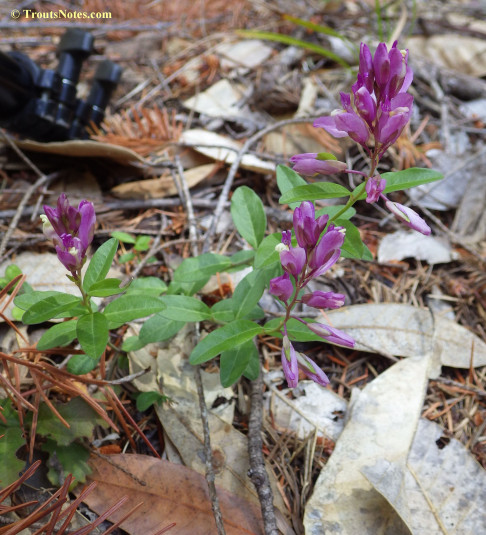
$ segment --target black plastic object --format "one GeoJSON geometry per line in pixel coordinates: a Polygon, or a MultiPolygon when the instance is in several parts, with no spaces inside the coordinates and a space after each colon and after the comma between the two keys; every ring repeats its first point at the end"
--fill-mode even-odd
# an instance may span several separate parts
{"type": "Polygon", "coordinates": [[[93,51],[93,37],[88,33],[78,29],[69,29],[62,37],[58,47],[58,67],[54,70],[41,68],[27,56],[18,52],[0,53],[0,125],[14,132],[39,141],[56,141],[89,137],[87,129],[93,123],[98,126],[103,119],[105,110],[110,98],[120,79],[122,71],[120,66],[108,60],[103,61],[97,69],[89,95],[86,100],[81,100],[76,97],[76,89],[83,63],[93,51]]]}

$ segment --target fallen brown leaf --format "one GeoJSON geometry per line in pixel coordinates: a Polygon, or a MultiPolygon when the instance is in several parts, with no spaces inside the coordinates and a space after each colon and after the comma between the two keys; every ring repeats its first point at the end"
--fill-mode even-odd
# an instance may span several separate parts
{"type": "MultiPolygon", "coordinates": [[[[158,530],[172,523],[177,524],[169,530],[170,535],[214,535],[216,530],[205,478],[196,472],[186,467],[143,455],[121,454],[109,456],[109,461],[101,457],[92,457],[89,462],[93,471],[88,480],[97,481],[97,487],[85,498],[85,503],[98,514],[107,509],[105,505],[128,495],[131,506],[143,502],[142,506],[128,518],[121,523],[121,527],[132,535],[144,535],[158,530]]],[[[261,525],[261,514],[257,504],[250,503],[231,493],[218,488],[218,495],[227,535],[262,534],[261,525]]],[[[121,510],[108,519],[113,522],[124,514],[121,510]]]]}

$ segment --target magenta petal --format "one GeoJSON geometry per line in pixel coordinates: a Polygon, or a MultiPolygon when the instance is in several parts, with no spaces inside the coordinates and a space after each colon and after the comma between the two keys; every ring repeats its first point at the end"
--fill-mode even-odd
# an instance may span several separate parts
{"type": "Polygon", "coordinates": [[[371,135],[366,124],[355,112],[350,113],[342,113],[335,116],[336,127],[347,133],[353,140],[362,145],[365,145],[371,135]]]}
{"type": "Polygon", "coordinates": [[[317,127],[324,128],[328,133],[337,138],[347,137],[348,135],[347,131],[341,130],[336,126],[336,117],[341,114],[334,115],[336,116],[321,117],[314,121],[313,126],[317,128],[317,127]]]}
{"type": "Polygon", "coordinates": [[[390,70],[390,61],[388,51],[385,43],[380,43],[376,49],[373,61],[375,80],[377,84],[380,88],[384,88],[389,80],[390,70]]]}
{"type": "Polygon", "coordinates": [[[387,199],[385,205],[396,217],[399,220],[407,226],[425,235],[431,235],[431,229],[427,224],[415,211],[408,207],[398,203],[393,202],[387,199]]]}
{"type": "Polygon", "coordinates": [[[317,308],[329,308],[334,309],[339,308],[344,305],[345,295],[332,292],[315,291],[311,293],[303,295],[301,299],[303,303],[307,304],[309,306],[317,308]]]}
{"type": "Polygon", "coordinates": [[[300,247],[291,248],[288,251],[286,250],[280,252],[280,258],[283,269],[289,273],[296,277],[300,274],[305,264],[306,260],[306,253],[304,249],[300,247]]]}
{"type": "Polygon", "coordinates": [[[290,280],[288,273],[284,273],[284,275],[274,278],[270,280],[269,288],[269,292],[280,299],[285,302],[290,298],[294,290],[292,282],[290,280]]]}
{"type": "Polygon", "coordinates": [[[282,367],[284,372],[285,377],[290,388],[295,388],[298,384],[298,363],[297,356],[295,350],[293,346],[286,335],[283,338],[283,344],[281,354],[282,367]]]}
{"type": "Polygon", "coordinates": [[[315,362],[306,355],[302,353],[297,353],[298,362],[298,366],[301,371],[310,379],[324,387],[328,385],[330,382],[326,374],[317,366],[315,362]]]}
{"type": "Polygon", "coordinates": [[[309,266],[313,269],[318,269],[326,265],[326,270],[330,268],[337,260],[340,254],[340,249],[344,241],[345,235],[337,230],[329,230],[322,238],[310,256],[309,261],[309,266]],[[334,257],[337,251],[337,258],[334,257]],[[329,262],[332,258],[332,263],[329,262]]]}
{"type": "Polygon", "coordinates": [[[324,339],[334,344],[350,348],[354,348],[355,342],[350,336],[343,332],[330,326],[325,324],[315,323],[307,323],[307,327],[313,332],[324,339]]]}

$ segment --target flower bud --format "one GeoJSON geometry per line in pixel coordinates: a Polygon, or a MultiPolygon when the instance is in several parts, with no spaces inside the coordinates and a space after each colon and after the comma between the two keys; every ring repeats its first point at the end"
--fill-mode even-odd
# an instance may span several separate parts
{"type": "Polygon", "coordinates": [[[334,309],[339,308],[344,305],[345,295],[332,292],[314,291],[313,293],[302,295],[301,301],[305,304],[312,307],[319,308],[329,308],[334,309]]]}
{"type": "Polygon", "coordinates": [[[285,377],[290,388],[295,388],[298,384],[298,364],[296,352],[287,335],[284,335],[282,348],[281,355],[282,366],[284,373],[285,377]]]}
{"type": "Polygon", "coordinates": [[[354,348],[355,342],[350,336],[343,332],[328,325],[319,323],[306,323],[307,327],[313,332],[322,338],[333,344],[342,346],[350,348],[354,348]]]}
{"type": "Polygon", "coordinates": [[[425,235],[431,235],[431,229],[427,224],[415,211],[408,207],[390,200],[386,199],[385,205],[395,216],[396,218],[407,226],[425,235]]]}
{"type": "Polygon", "coordinates": [[[280,299],[285,302],[290,298],[292,294],[294,289],[288,273],[285,273],[281,276],[277,277],[270,280],[269,288],[269,292],[280,299]]]}

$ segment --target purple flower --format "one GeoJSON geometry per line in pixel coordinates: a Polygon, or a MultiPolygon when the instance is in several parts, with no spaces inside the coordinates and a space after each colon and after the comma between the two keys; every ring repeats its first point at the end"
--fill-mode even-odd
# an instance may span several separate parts
{"type": "Polygon", "coordinates": [[[296,277],[301,273],[304,266],[306,262],[306,252],[303,248],[299,247],[291,247],[287,250],[280,251],[280,259],[283,269],[287,272],[291,274],[296,277]]]}
{"type": "Polygon", "coordinates": [[[78,238],[74,238],[69,234],[62,234],[60,237],[61,241],[61,245],[56,245],[56,249],[57,255],[62,264],[73,274],[82,268],[85,260],[85,252],[83,252],[81,240],[78,238]]]}
{"type": "Polygon", "coordinates": [[[378,201],[380,196],[384,190],[386,186],[386,180],[382,179],[380,175],[373,176],[375,177],[370,177],[366,183],[366,191],[367,195],[366,200],[367,203],[373,203],[378,201]]]}
{"type": "Polygon", "coordinates": [[[310,379],[324,387],[326,387],[330,382],[327,376],[309,357],[302,353],[297,353],[298,365],[299,369],[310,379]]]}
{"type": "Polygon", "coordinates": [[[345,297],[343,294],[339,294],[332,292],[314,291],[313,293],[302,295],[301,301],[309,306],[317,308],[330,308],[335,309],[340,307],[344,305],[345,297]]]}
{"type": "Polygon", "coordinates": [[[290,388],[295,388],[298,383],[298,363],[297,356],[296,352],[287,335],[284,335],[281,356],[282,365],[285,377],[290,388]]]}
{"type": "Polygon", "coordinates": [[[303,201],[301,205],[294,210],[293,221],[295,235],[299,246],[303,248],[311,248],[315,246],[321,234],[325,228],[329,220],[329,216],[325,215],[315,218],[315,209],[313,203],[309,201],[303,201]]]}
{"type": "Polygon", "coordinates": [[[380,143],[385,147],[380,152],[382,153],[398,139],[409,120],[412,112],[413,98],[410,94],[400,93],[390,101],[387,98],[382,105],[382,111],[377,123],[375,133],[375,140],[380,143]]]}
{"type": "Polygon", "coordinates": [[[85,261],[86,257],[86,252],[93,239],[96,217],[93,204],[85,200],[81,201],[77,208],[71,206],[65,194],[63,192],[58,199],[56,208],[52,208],[48,206],[44,206],[45,215],[40,216],[43,222],[43,229],[45,236],[54,241],[59,260],[73,273],[81,268],[85,261]]]}
{"type": "Polygon", "coordinates": [[[363,86],[354,93],[355,99],[355,105],[360,116],[365,120],[369,127],[372,127],[372,124],[375,119],[377,112],[377,108],[376,103],[372,96],[366,87],[363,86]]]}
{"type": "Polygon", "coordinates": [[[396,218],[407,226],[425,235],[431,235],[431,229],[427,224],[415,211],[408,207],[398,203],[392,201],[383,196],[386,200],[385,204],[388,209],[394,214],[396,218]]]}
{"type": "Polygon", "coordinates": [[[354,348],[355,342],[350,336],[343,332],[328,325],[319,323],[310,323],[304,322],[310,330],[319,336],[331,343],[350,348],[354,348]]]}
{"type": "Polygon", "coordinates": [[[272,279],[270,281],[269,289],[270,293],[285,302],[290,298],[292,294],[294,289],[288,273],[284,273],[283,275],[272,279]]]}
{"type": "Polygon", "coordinates": [[[290,162],[294,164],[294,169],[296,172],[311,176],[317,173],[325,175],[329,175],[346,170],[346,163],[334,160],[327,160],[319,159],[319,153],[305,153],[296,155],[290,158],[290,162]]]}
{"type": "Polygon", "coordinates": [[[341,253],[340,249],[344,241],[345,235],[339,230],[333,228],[327,231],[313,251],[309,254],[309,265],[313,270],[313,277],[317,277],[330,269],[339,258],[341,253]]]}

